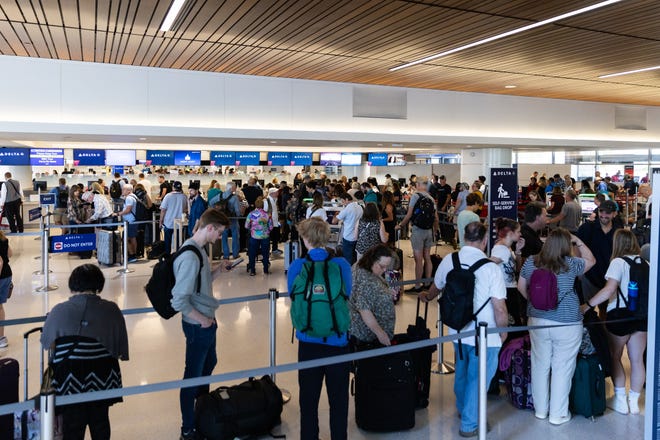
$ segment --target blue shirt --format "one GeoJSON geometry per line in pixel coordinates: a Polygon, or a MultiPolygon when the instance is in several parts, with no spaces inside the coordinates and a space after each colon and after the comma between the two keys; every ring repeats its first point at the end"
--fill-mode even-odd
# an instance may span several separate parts
{"type": "MultiPolygon", "coordinates": [[[[333,346],[338,346],[342,347],[348,345],[348,335],[345,333],[340,336],[334,334],[324,338],[318,337],[311,337],[297,330],[296,331],[296,336],[298,340],[303,342],[323,344],[333,346]]],[[[340,267],[342,278],[345,288],[346,297],[350,297],[352,286],[352,274],[350,265],[346,259],[342,257],[333,257],[330,261],[337,263],[340,267]]],[[[298,258],[289,266],[287,277],[287,283],[288,291],[291,292],[295,280],[297,276],[301,271],[304,264],[308,258],[298,258]]],[[[308,251],[309,258],[313,261],[324,261],[328,256],[328,252],[323,248],[315,248],[308,251]]]]}

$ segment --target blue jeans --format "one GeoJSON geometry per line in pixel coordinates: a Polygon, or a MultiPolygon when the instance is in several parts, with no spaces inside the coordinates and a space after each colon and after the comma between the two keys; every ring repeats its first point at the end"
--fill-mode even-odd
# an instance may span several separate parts
{"type": "Polygon", "coordinates": [[[344,238],[342,241],[342,250],[343,256],[352,266],[355,262],[355,253],[356,241],[349,241],[344,238]]]}
{"type": "MultiPolygon", "coordinates": [[[[208,328],[203,328],[199,325],[192,324],[182,321],[182,326],[184,334],[186,338],[186,346],[184,379],[189,378],[207,376],[211,374],[217,362],[216,345],[216,339],[217,325],[215,324],[208,328]]],[[[182,416],[182,429],[187,432],[195,427],[194,406],[196,397],[209,392],[209,385],[196,387],[184,388],[180,389],[180,405],[182,416]]]]}
{"type": "Polygon", "coordinates": [[[247,269],[250,271],[254,271],[256,266],[256,259],[257,255],[261,250],[264,273],[268,272],[269,260],[269,250],[270,238],[257,239],[250,237],[248,252],[249,260],[247,269]]]}
{"type": "Polygon", "coordinates": [[[163,226],[165,250],[165,254],[168,255],[171,253],[171,249],[173,234],[174,229],[170,229],[164,226],[163,226]]]}
{"type": "MultiPolygon", "coordinates": [[[[479,374],[478,369],[479,360],[475,346],[462,344],[463,359],[461,360],[459,354],[458,344],[454,342],[455,358],[455,364],[454,391],[456,399],[456,406],[461,418],[460,430],[464,432],[469,432],[478,428],[478,378],[479,374]]],[[[498,354],[501,347],[489,347],[487,350],[487,359],[486,388],[492,379],[498,367],[498,354]]]]}
{"type": "Polygon", "coordinates": [[[233,258],[239,258],[240,244],[239,234],[240,228],[238,220],[230,220],[229,228],[225,229],[222,235],[222,249],[224,258],[229,258],[230,253],[229,250],[229,232],[231,231],[232,250],[231,255],[232,253],[233,258]]]}

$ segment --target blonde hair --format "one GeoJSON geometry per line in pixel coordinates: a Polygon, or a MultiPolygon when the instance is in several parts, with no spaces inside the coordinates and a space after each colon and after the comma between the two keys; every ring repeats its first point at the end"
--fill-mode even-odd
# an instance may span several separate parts
{"type": "Polygon", "coordinates": [[[613,238],[613,247],[611,259],[612,260],[619,257],[627,255],[640,255],[641,250],[636,237],[632,231],[624,229],[619,229],[615,231],[613,238]]]}
{"type": "Polygon", "coordinates": [[[330,228],[328,223],[319,217],[312,217],[301,222],[296,226],[300,235],[307,240],[310,245],[314,248],[321,248],[326,246],[330,236],[330,228]]]}
{"type": "Polygon", "coordinates": [[[567,229],[559,227],[550,233],[543,246],[540,253],[535,257],[534,261],[537,268],[543,268],[551,271],[557,274],[564,271],[568,270],[568,266],[565,261],[565,257],[570,256],[572,251],[571,244],[571,236],[567,229]]]}

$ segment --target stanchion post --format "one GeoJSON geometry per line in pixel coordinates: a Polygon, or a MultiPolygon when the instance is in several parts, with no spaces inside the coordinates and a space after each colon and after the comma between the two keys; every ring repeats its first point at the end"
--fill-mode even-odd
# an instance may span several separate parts
{"type": "Polygon", "coordinates": [[[478,434],[479,440],[486,440],[487,428],[487,392],[489,384],[487,382],[487,323],[482,321],[478,325],[478,360],[479,370],[478,381],[479,387],[478,410],[478,434]]]}
{"type": "Polygon", "coordinates": [[[156,237],[157,232],[156,223],[157,225],[156,212],[152,212],[152,242],[154,242],[160,240],[160,233],[158,237],[156,237]]]}
{"type": "Polygon", "coordinates": [[[44,279],[44,285],[36,289],[36,291],[43,292],[47,292],[53,290],[55,290],[59,287],[55,285],[49,285],[49,251],[48,247],[49,243],[49,239],[50,217],[51,213],[48,208],[46,215],[45,223],[42,234],[42,272],[44,279]]]}
{"type": "Polygon", "coordinates": [[[40,438],[43,440],[53,440],[54,436],[55,408],[55,392],[51,388],[41,393],[40,398],[40,406],[41,412],[40,417],[40,438]]]}
{"type": "MultiPolygon", "coordinates": [[[[269,312],[270,334],[270,357],[269,361],[271,367],[276,366],[276,305],[279,294],[276,288],[269,288],[269,312]]],[[[288,403],[291,398],[291,393],[284,389],[280,388],[284,403],[288,403]]],[[[276,382],[276,376],[273,372],[271,376],[273,382],[276,382]]]]}
{"type": "Polygon", "coordinates": [[[123,263],[122,268],[116,272],[124,274],[134,272],[134,269],[128,269],[128,221],[123,219],[123,232],[122,230],[123,236],[123,263]]]}
{"type": "MultiPolygon", "coordinates": [[[[438,356],[438,360],[432,364],[431,372],[435,374],[453,374],[455,371],[454,365],[452,363],[444,361],[443,345],[440,343],[437,344],[438,356]]],[[[438,301],[437,305],[438,309],[438,318],[437,320],[438,334],[439,338],[444,336],[444,330],[440,310],[440,304],[438,301]]]]}

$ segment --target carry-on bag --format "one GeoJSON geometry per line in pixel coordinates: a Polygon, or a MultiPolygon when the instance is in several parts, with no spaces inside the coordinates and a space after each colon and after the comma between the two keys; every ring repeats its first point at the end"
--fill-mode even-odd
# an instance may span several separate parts
{"type": "Polygon", "coordinates": [[[292,262],[299,258],[300,258],[300,243],[296,240],[288,240],[284,245],[284,271],[287,272],[292,262]]]}
{"type": "Polygon", "coordinates": [[[411,429],[415,426],[416,387],[413,360],[410,350],[387,355],[362,359],[355,361],[354,378],[351,384],[351,390],[355,400],[355,420],[358,427],[364,430],[378,432],[391,432],[411,429]]]}
{"type": "Polygon", "coordinates": [[[122,241],[120,233],[117,231],[98,230],[96,234],[96,245],[97,259],[100,264],[109,265],[122,264],[123,261],[122,256],[122,241]]]}
{"type": "Polygon", "coordinates": [[[569,396],[569,409],[574,414],[579,414],[589,418],[602,415],[605,411],[606,405],[605,377],[597,355],[581,355],[578,356],[575,372],[573,377],[571,390],[569,396]]]}
{"type": "Polygon", "coordinates": [[[529,334],[518,338],[511,339],[504,345],[500,351],[500,370],[504,372],[504,377],[508,395],[510,400],[514,407],[521,409],[534,410],[532,394],[531,377],[531,348],[529,334]]]}
{"type": "Polygon", "coordinates": [[[164,241],[160,240],[153,242],[150,249],[147,254],[147,258],[150,259],[158,259],[165,254],[165,245],[164,241]]]}
{"type": "MultiPolygon", "coordinates": [[[[0,404],[4,404],[15,403],[19,401],[19,364],[17,360],[10,358],[0,359],[0,404]]],[[[12,440],[13,427],[14,420],[12,414],[0,416],[0,440],[12,440]]]]}
{"type": "MultiPolygon", "coordinates": [[[[415,376],[416,402],[416,409],[427,408],[429,401],[431,373],[432,354],[436,351],[437,347],[434,345],[420,348],[411,351],[415,376]]],[[[418,298],[417,302],[415,323],[408,326],[405,334],[396,334],[392,343],[396,344],[426,340],[430,339],[430,331],[427,325],[428,307],[428,303],[425,304],[424,316],[420,316],[420,299],[418,298]]]]}
{"type": "Polygon", "coordinates": [[[232,440],[236,437],[265,435],[270,433],[273,428],[281,423],[280,417],[283,407],[282,393],[269,375],[265,375],[260,379],[251,378],[247,381],[231,387],[221,386],[210,393],[197,397],[195,405],[195,415],[198,437],[210,440],[232,440]]]}

